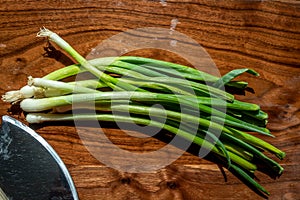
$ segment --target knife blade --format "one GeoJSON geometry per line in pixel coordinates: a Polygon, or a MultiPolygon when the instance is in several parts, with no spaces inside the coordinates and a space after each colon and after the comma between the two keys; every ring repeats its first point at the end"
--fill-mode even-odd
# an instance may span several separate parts
{"type": "Polygon", "coordinates": [[[0,132],[0,189],[2,193],[0,197],[4,199],[21,200],[29,199],[32,200],[45,200],[49,199],[54,200],[63,200],[67,199],[78,200],[77,193],[72,179],[65,165],[53,148],[39,135],[33,130],[19,121],[9,116],[2,116],[2,124],[0,132]]]}

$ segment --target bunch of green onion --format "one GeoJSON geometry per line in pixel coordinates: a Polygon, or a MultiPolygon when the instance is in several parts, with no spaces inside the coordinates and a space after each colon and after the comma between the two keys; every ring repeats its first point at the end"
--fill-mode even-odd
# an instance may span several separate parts
{"type": "Polygon", "coordinates": [[[244,182],[257,193],[265,197],[270,193],[254,180],[254,172],[258,170],[264,172],[268,171],[273,177],[279,177],[283,171],[283,167],[264,153],[274,154],[279,159],[285,158],[285,153],[260,138],[246,132],[255,132],[274,137],[266,127],[268,115],[260,109],[259,105],[236,100],[233,95],[221,89],[223,87],[238,90],[243,90],[247,87],[247,83],[242,81],[233,81],[234,78],[245,72],[258,76],[256,72],[250,69],[239,69],[233,70],[220,78],[198,70],[178,64],[147,58],[131,56],[111,57],[99,58],[88,61],[79,54],[65,41],[55,33],[44,28],[38,33],[38,37],[46,37],[67,52],[78,64],[71,65],[57,70],[41,78],[35,78],[29,77],[28,84],[19,90],[7,92],[2,99],[7,102],[14,103],[18,102],[23,110],[27,113],[26,120],[30,123],[40,123],[46,121],[85,120],[93,120],[132,123],[155,126],[164,129],[189,141],[204,148],[209,149],[213,155],[222,161],[224,167],[230,171],[244,182]],[[67,111],[72,109],[73,104],[77,104],[80,109],[95,109],[97,114],[81,113],[69,114],[67,111]],[[83,73],[88,73],[92,75],[89,79],[70,82],[62,81],[67,78],[76,76],[83,73]],[[156,119],[167,115],[167,120],[163,123],[156,119]],[[156,104],[162,105],[164,109],[152,106],[156,104]],[[187,113],[179,111],[183,105],[187,113]],[[196,134],[189,131],[196,127],[196,134]],[[184,127],[179,127],[178,123],[183,123],[184,127]],[[199,110],[201,114],[194,112],[194,110],[199,110]],[[149,115],[157,117],[149,119],[149,115]],[[85,103],[92,103],[93,107],[85,103]],[[129,112],[130,116],[124,115],[129,112]]]}

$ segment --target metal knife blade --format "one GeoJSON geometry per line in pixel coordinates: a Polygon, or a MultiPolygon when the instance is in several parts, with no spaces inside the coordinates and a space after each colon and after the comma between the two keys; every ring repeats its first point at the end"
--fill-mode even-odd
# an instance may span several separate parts
{"type": "Polygon", "coordinates": [[[7,198],[14,200],[26,200],[24,199],[37,200],[63,200],[68,199],[77,200],[78,198],[74,184],[70,175],[66,167],[63,162],[51,146],[40,136],[33,130],[24,124],[17,120],[8,116],[2,116],[2,126],[0,132],[0,187],[7,198]]]}

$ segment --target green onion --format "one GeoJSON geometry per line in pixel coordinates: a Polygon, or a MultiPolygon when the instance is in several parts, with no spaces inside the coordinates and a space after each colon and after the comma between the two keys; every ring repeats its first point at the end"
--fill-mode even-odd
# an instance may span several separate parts
{"type": "Polygon", "coordinates": [[[235,69],[221,77],[217,77],[190,67],[179,64],[148,58],[129,56],[99,58],[91,60],[87,60],[77,52],[74,48],[55,33],[43,27],[37,37],[46,37],[67,52],[78,64],[70,65],[52,72],[41,78],[35,78],[29,77],[28,83],[19,90],[7,92],[2,98],[5,102],[14,103],[20,102],[20,106],[27,114],[26,118],[29,123],[41,123],[45,121],[93,120],[128,123],[158,127],[208,150],[226,168],[258,194],[264,197],[270,193],[253,179],[255,171],[267,172],[272,177],[279,177],[283,172],[283,167],[271,158],[276,156],[280,159],[285,158],[285,153],[271,144],[247,132],[255,132],[274,137],[266,127],[268,119],[268,114],[261,110],[260,105],[236,100],[232,93],[222,90],[223,87],[243,91],[248,86],[247,82],[233,80],[244,72],[257,76],[259,74],[251,69],[235,69]],[[66,78],[76,79],[76,76],[83,73],[88,73],[87,79],[83,80],[66,82],[66,78]],[[81,109],[83,114],[66,114],[69,110],[81,109]],[[155,104],[159,104],[165,108],[154,107],[155,104]],[[264,151],[268,151],[272,154],[268,157],[264,151]],[[164,123],[160,122],[163,118],[164,123]]]}
{"type": "Polygon", "coordinates": [[[259,76],[259,74],[253,70],[251,69],[235,69],[237,70],[233,70],[223,76],[216,82],[214,84],[215,87],[219,87],[218,88],[223,86],[230,82],[230,81],[241,74],[246,72],[256,76],[259,76]]]}
{"type": "MultiPolygon", "coordinates": [[[[87,114],[74,115],[70,114],[49,114],[35,113],[31,113],[26,116],[26,120],[30,123],[39,123],[49,121],[61,121],[84,120],[94,120],[96,119],[102,121],[122,122],[126,122],[131,123],[132,121],[140,125],[149,125],[161,128],[169,131],[175,134],[180,136],[185,139],[193,142],[209,150],[211,150],[215,153],[223,157],[226,157],[222,151],[217,148],[209,142],[200,137],[191,134],[180,129],[175,128],[166,124],[162,124],[162,123],[151,120],[139,118],[124,116],[120,115],[104,114],[91,115],[87,114]]],[[[228,152],[229,155],[232,161],[237,163],[241,166],[250,171],[254,171],[258,168],[253,164],[242,158],[237,155],[228,152]]]]}
{"type": "Polygon", "coordinates": [[[130,90],[134,90],[139,89],[133,86],[118,80],[104,73],[96,68],[92,65],[83,57],[70,45],[59,36],[55,33],[45,28],[44,28],[39,31],[37,35],[39,37],[48,37],[50,41],[54,42],[60,47],[64,50],[86,69],[88,71],[94,75],[106,84],[113,89],[120,90],[120,89],[130,90]]]}

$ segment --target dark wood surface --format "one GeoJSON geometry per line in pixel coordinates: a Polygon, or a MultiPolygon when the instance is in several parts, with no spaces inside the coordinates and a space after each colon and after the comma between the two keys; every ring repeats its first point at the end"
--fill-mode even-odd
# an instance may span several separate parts
{"type": "MultiPolygon", "coordinates": [[[[196,1],[122,1],[62,0],[56,1],[0,0],[0,93],[19,88],[25,84],[28,76],[40,77],[65,65],[72,64],[71,60],[62,55],[56,55],[55,58],[43,57],[46,41],[35,37],[40,27],[44,26],[60,34],[83,55],[85,56],[101,41],[123,31],[136,28],[153,27],[170,28],[171,20],[176,18],[180,23],[176,25],[176,30],[196,40],[211,56],[222,74],[236,68],[247,67],[252,68],[260,73],[260,77],[242,76],[255,91],[255,94],[248,94],[236,98],[259,104],[270,116],[268,127],[277,138],[268,138],[260,136],[285,151],[288,155],[281,163],[285,169],[283,175],[275,181],[262,174],[258,174],[261,184],[271,192],[270,200],[285,200],[300,199],[300,156],[299,152],[300,96],[299,88],[300,84],[300,1],[255,1],[251,0],[221,1],[200,0],[196,1]]],[[[170,165],[153,173],[125,173],[106,166],[93,157],[84,146],[73,125],[59,125],[52,124],[36,127],[36,131],[50,143],[66,164],[74,180],[80,199],[260,199],[258,196],[227,171],[228,181],[226,182],[217,166],[209,161],[199,158],[189,153],[184,153],[180,158],[170,165]]],[[[109,139],[124,149],[141,153],[161,148],[166,144],[154,138],[145,140],[133,139],[112,128],[106,128],[105,132],[109,139]]],[[[134,53],[139,55],[178,62],[175,58],[153,50],[142,50],[134,53]]],[[[6,115],[10,105],[1,101],[0,114],[6,115]]],[[[13,115],[23,121],[23,116],[13,115]]],[[[119,155],[111,155],[111,159],[117,158],[119,155]]]]}

